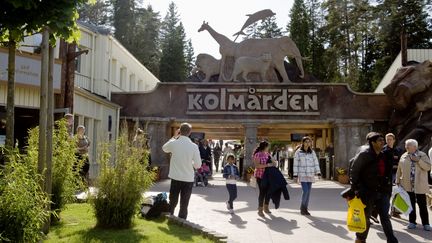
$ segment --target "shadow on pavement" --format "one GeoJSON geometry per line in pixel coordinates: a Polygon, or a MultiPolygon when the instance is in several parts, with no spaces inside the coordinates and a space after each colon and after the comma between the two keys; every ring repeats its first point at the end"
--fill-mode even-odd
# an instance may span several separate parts
{"type": "Polygon", "coordinates": [[[292,235],[294,230],[299,228],[296,220],[288,220],[282,217],[278,217],[271,215],[267,214],[265,218],[259,218],[258,221],[260,221],[266,224],[269,228],[271,230],[285,234],[290,235],[292,235]]]}
{"type": "Polygon", "coordinates": [[[229,221],[228,221],[229,223],[234,225],[238,228],[241,229],[245,229],[246,227],[247,221],[244,221],[239,215],[235,214],[231,214],[231,217],[229,221]]]}
{"type": "Polygon", "coordinates": [[[348,231],[345,226],[346,222],[345,220],[337,220],[328,218],[316,217],[312,216],[308,216],[306,217],[312,221],[312,222],[307,223],[310,225],[314,228],[323,231],[323,232],[337,236],[345,240],[351,240],[351,237],[354,233],[348,231]]]}

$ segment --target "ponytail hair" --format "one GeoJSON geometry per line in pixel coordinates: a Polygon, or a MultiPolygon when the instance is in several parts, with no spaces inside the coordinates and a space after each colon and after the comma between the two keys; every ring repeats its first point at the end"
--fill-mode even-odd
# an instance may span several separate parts
{"type": "Polygon", "coordinates": [[[266,141],[261,141],[256,149],[255,148],[254,155],[256,154],[256,153],[264,151],[264,149],[268,147],[269,145],[270,144],[266,141]]]}

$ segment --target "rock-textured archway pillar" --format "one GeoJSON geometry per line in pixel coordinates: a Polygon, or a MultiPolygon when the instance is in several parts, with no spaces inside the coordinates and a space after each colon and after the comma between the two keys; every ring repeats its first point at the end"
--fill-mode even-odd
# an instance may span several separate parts
{"type": "Polygon", "coordinates": [[[149,143],[150,147],[151,159],[152,166],[158,166],[160,170],[160,178],[163,179],[168,178],[169,166],[169,155],[162,150],[162,146],[169,140],[171,136],[170,131],[169,121],[152,121],[148,123],[147,132],[150,137],[149,143]]]}
{"type": "MultiPolygon", "coordinates": [[[[256,123],[247,123],[243,124],[245,131],[244,147],[245,151],[244,166],[244,170],[246,170],[249,166],[253,166],[252,155],[253,157],[253,152],[256,146],[257,142],[257,138],[258,124],[256,123]]],[[[245,171],[242,175],[246,175],[245,171]]]]}
{"type": "Polygon", "coordinates": [[[372,125],[375,121],[367,120],[336,120],[334,124],[334,145],[335,155],[334,168],[338,167],[347,168],[349,167],[349,160],[354,157],[359,148],[366,143],[366,136],[372,129],[372,125]]]}

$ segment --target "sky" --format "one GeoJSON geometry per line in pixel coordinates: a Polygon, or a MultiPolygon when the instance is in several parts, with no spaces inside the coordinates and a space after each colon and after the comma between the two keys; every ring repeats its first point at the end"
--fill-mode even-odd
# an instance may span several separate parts
{"type": "MultiPolygon", "coordinates": [[[[201,53],[207,53],[219,59],[221,57],[219,53],[219,46],[207,31],[197,32],[204,20],[217,32],[226,36],[232,40],[234,40],[233,34],[239,31],[247,19],[246,14],[251,14],[264,9],[270,9],[274,12],[278,25],[285,31],[289,19],[288,15],[293,4],[294,0],[143,0],[143,3],[146,7],[149,3],[153,7],[154,11],[159,12],[161,19],[165,17],[170,1],[176,4],[178,13],[185,29],[187,38],[192,40],[195,56],[201,53]]],[[[241,40],[241,35],[236,41],[241,40]]]]}

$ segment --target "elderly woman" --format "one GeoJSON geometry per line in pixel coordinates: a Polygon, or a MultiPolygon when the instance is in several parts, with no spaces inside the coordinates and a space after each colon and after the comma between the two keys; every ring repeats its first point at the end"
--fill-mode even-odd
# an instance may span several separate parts
{"type": "Polygon", "coordinates": [[[401,157],[396,174],[396,184],[401,186],[409,194],[411,203],[413,207],[413,211],[409,215],[409,222],[408,229],[412,229],[416,228],[416,210],[415,203],[417,202],[420,211],[420,215],[424,230],[429,231],[431,230],[426,202],[426,194],[429,190],[428,181],[428,172],[431,168],[431,162],[427,155],[423,152],[418,150],[418,142],[413,139],[408,139],[405,143],[406,152],[401,157]]]}
{"type": "Polygon", "coordinates": [[[81,169],[80,174],[84,181],[87,181],[89,169],[90,167],[88,157],[88,150],[90,145],[90,141],[85,134],[85,126],[81,125],[79,125],[76,130],[77,130],[76,139],[77,149],[76,156],[78,160],[79,161],[84,160],[84,163],[82,168],[81,169]]]}

